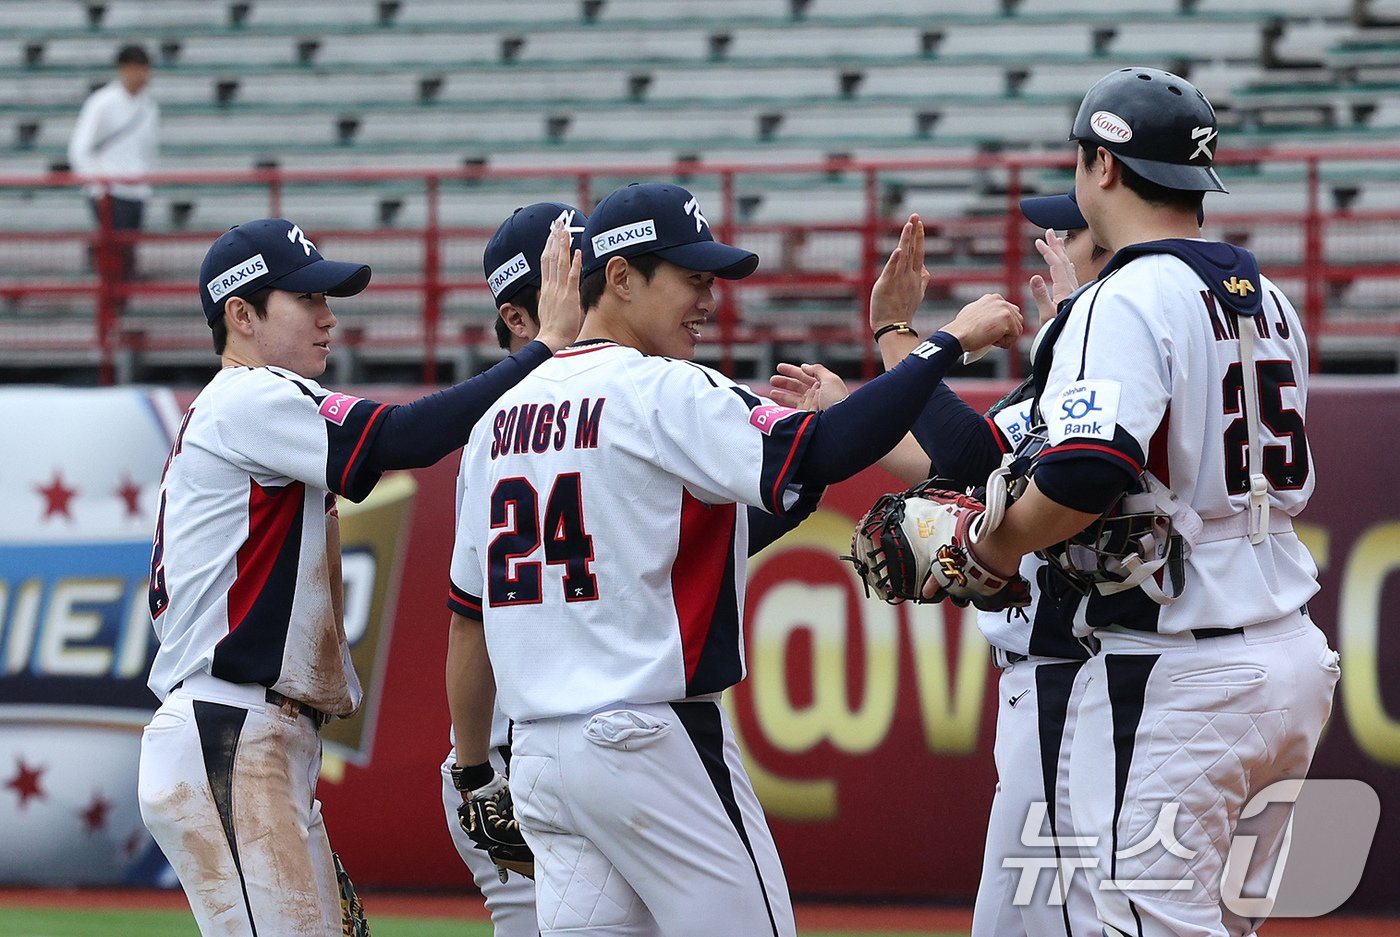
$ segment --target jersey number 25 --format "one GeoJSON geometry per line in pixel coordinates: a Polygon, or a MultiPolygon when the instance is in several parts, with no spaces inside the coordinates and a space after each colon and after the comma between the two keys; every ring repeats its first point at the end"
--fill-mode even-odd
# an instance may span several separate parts
{"type": "MultiPolygon", "coordinates": [[[[1259,395],[1260,421],[1282,445],[1262,445],[1263,472],[1274,491],[1301,489],[1309,476],[1308,449],[1303,419],[1299,411],[1283,406],[1282,387],[1297,386],[1292,363],[1286,360],[1265,360],[1255,362],[1259,395]]],[[[1244,413],[1245,401],[1242,365],[1237,362],[1230,365],[1225,375],[1223,385],[1224,410],[1227,415],[1239,414],[1226,428],[1224,437],[1226,486],[1231,495],[1248,491],[1248,424],[1244,413]]]]}

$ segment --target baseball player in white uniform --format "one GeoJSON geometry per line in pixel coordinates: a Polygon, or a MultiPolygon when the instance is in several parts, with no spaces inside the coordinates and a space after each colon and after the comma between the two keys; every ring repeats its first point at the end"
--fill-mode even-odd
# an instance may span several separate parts
{"type": "MultiPolygon", "coordinates": [[[[1075,675],[1090,653],[1069,627],[1080,593],[1063,578],[1046,576],[1045,561],[1030,555],[1021,566],[1034,598],[1027,615],[978,611],[978,624],[992,646],[993,660],[1001,670],[994,756],[998,772],[972,925],[972,937],[1010,937],[1047,934],[1093,935],[1101,929],[1082,875],[1056,880],[1054,866],[1076,862],[1068,811],[1068,754],[1077,698],[1071,697],[1075,675]]],[[[1028,378],[983,415],[972,409],[944,384],[938,386],[904,442],[879,463],[906,484],[914,485],[936,475],[958,488],[979,488],[1008,455],[1030,447],[1034,382],[1028,378]]],[[[1046,232],[1037,242],[1051,277],[1033,276],[1030,285],[1044,326],[1055,315],[1057,302],[1072,294],[1078,278],[1093,279],[1108,259],[1108,253],[1094,242],[1072,193],[1021,200],[1024,216],[1046,232]]],[[[889,277],[871,308],[871,325],[887,367],[905,358],[915,340],[903,333],[924,293],[922,237],[916,227],[902,275],[889,277]]],[[[828,406],[847,394],[839,377],[819,365],[781,365],[772,380],[774,399],[781,403],[828,406]]]]}
{"type": "MultiPolygon", "coordinates": [[[[570,235],[572,248],[582,247],[581,235],[587,217],[574,206],[553,202],[539,202],[518,209],[498,227],[483,251],[484,275],[498,310],[495,326],[500,347],[514,353],[534,339],[539,331],[538,309],[541,286],[541,256],[557,219],[570,235]]],[[[492,921],[495,937],[537,937],[535,886],[528,877],[502,873],[484,850],[476,845],[463,828],[458,810],[464,801],[453,780],[452,768],[456,763],[455,740],[441,766],[442,796],[447,826],[455,846],[483,896],[492,921]]],[[[492,768],[504,776],[509,775],[510,749],[510,722],[496,706],[491,721],[490,760],[492,768]]],[[[462,478],[459,473],[459,503],[462,478]]]]}
{"type": "Polygon", "coordinates": [[[337,872],[315,795],[321,750],[319,728],[328,720],[353,714],[362,700],[344,632],[336,497],[365,498],[385,470],[429,465],[463,443],[469,428],[500,393],[573,339],[580,318],[574,302],[543,301],[541,339],[479,377],[404,406],[391,406],[324,389],[313,380],[325,370],[335,319],[325,297],[355,295],[371,279],[369,266],[325,260],[303,230],[286,219],[263,219],[234,227],[213,243],[201,267],[199,292],[223,367],[188,408],[164,469],[151,564],[149,605],[160,644],[148,683],[162,703],[143,734],[138,789],[142,817],[178,875],[203,935],[338,935],[357,932],[343,910],[337,872]]]}
{"type": "Polygon", "coordinates": [[[467,788],[486,789],[495,782],[487,759],[492,699],[514,722],[510,787],[521,829],[535,856],[540,932],[630,935],[796,934],[780,862],[717,697],[742,677],[741,632],[749,525],[742,503],[781,515],[797,504],[804,490],[850,476],[893,446],[958,353],[1016,339],[1020,311],[999,298],[973,304],[901,365],[820,414],[783,408],[689,359],[714,308],[713,280],[748,276],[758,264],[755,254],[714,241],[697,199],[677,185],[625,186],[597,204],[586,227],[582,298],[587,314],[581,340],[545,370],[499,401],[469,445],[452,573],[453,615],[448,664],[449,698],[467,788]]]}
{"type": "MultiPolygon", "coordinates": [[[[483,252],[484,272],[498,307],[496,330],[501,347],[514,352],[533,339],[539,330],[537,307],[541,278],[538,258],[556,220],[561,219],[571,234],[580,234],[588,218],[578,209],[561,203],[541,202],[518,209],[496,231],[483,252]]],[[[444,809],[453,844],[471,871],[490,912],[496,937],[532,937],[537,934],[534,882],[522,875],[511,875],[495,864],[464,830],[461,812],[465,792],[458,791],[452,770],[456,763],[455,741],[441,767],[444,809]]],[[[756,508],[748,507],[750,556],[796,526],[818,506],[822,489],[813,489],[781,517],[756,508]]],[[[492,713],[490,762],[493,769],[505,777],[509,774],[511,725],[497,705],[492,713]]],[[[463,470],[459,474],[458,505],[466,475],[464,457],[463,470]]],[[[455,599],[448,606],[457,611],[455,599]]]]}
{"type": "MultiPolygon", "coordinates": [[[[1060,869],[1073,869],[1081,851],[1075,843],[1068,802],[1068,759],[1078,701],[1075,678],[1090,652],[1068,627],[1081,594],[1062,578],[1050,575],[1044,561],[1032,555],[1022,560],[1021,573],[1029,582],[1033,601],[1026,615],[978,611],[977,623],[992,647],[992,660],[1000,670],[994,756],[998,779],[990,811],[981,878],[973,911],[972,937],[1012,937],[1044,935],[1092,937],[1101,931],[1083,875],[1058,875],[1060,869]]],[[[1054,291],[1061,299],[1075,287],[1075,280],[1092,281],[1110,257],[1094,240],[1072,193],[1021,200],[1024,217],[1045,230],[1052,245],[1056,229],[1065,231],[1063,250],[1073,276],[1054,291]]],[[[1028,380],[989,412],[984,424],[994,444],[996,462],[1004,454],[1032,448],[1034,383],[1028,380]]],[[[973,462],[972,476],[981,475],[988,465],[966,451],[942,456],[939,472],[967,471],[966,462],[973,462]]],[[[939,435],[937,424],[919,427],[934,452],[945,452],[931,442],[939,435]]],[[[1058,282],[1064,276],[1051,255],[1051,268],[1058,282]]]]}
{"type": "Polygon", "coordinates": [[[1041,550],[1056,570],[1087,593],[1073,609],[1073,627],[1099,651],[1082,668],[1070,768],[1071,811],[1076,835],[1094,839],[1087,882],[1108,935],[1250,935],[1263,914],[1237,914],[1222,898],[1262,894],[1286,838],[1287,820],[1275,809],[1241,820],[1250,798],[1277,780],[1303,778],[1330,710],[1338,659],[1307,615],[1306,602],[1317,591],[1316,566],[1291,526],[1315,483],[1306,438],[1307,348],[1298,314],[1245,250],[1200,239],[1198,213],[1204,191],[1225,191],[1212,166],[1218,128],[1212,107],[1191,83],[1158,69],[1130,68],[1113,72],[1090,89],[1075,120],[1077,203],[1098,239],[1116,252],[1098,281],[1080,290],[1052,324],[1036,358],[1038,409],[1047,424],[1048,446],[1035,461],[1029,487],[975,551],[994,570],[1014,569],[1027,551],[1041,550]],[[1242,863],[1225,867],[1233,836],[1245,832],[1257,838],[1242,863]]]}

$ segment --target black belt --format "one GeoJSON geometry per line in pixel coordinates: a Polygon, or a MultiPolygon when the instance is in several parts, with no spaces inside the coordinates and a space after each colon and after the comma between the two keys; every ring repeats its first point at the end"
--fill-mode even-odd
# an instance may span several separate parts
{"type": "Polygon", "coordinates": [[[1234,628],[1215,628],[1197,629],[1190,632],[1195,638],[1200,639],[1229,636],[1240,635],[1244,633],[1244,627],[1238,627],[1234,628]]]}
{"type": "Polygon", "coordinates": [[[1003,651],[1004,657],[1008,664],[1013,664],[1023,662],[1029,659],[1028,655],[1017,653],[1015,652],[1003,651]]]}
{"type": "Polygon", "coordinates": [[[266,701],[270,704],[278,706],[289,712],[294,712],[308,717],[319,728],[329,722],[332,717],[313,707],[308,704],[289,698],[269,688],[266,692],[266,701]]]}

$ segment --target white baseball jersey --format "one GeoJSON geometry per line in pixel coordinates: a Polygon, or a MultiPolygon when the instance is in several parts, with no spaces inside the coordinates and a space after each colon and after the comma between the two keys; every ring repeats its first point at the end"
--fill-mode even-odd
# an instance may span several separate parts
{"type": "MultiPolygon", "coordinates": [[[[511,723],[502,710],[498,699],[492,710],[489,746],[496,751],[509,747],[511,740],[511,723]]],[[[459,529],[466,482],[466,464],[464,451],[464,457],[457,476],[454,503],[454,531],[459,529]]],[[[456,591],[454,587],[449,594],[449,608],[480,620],[479,599],[475,599],[470,608],[462,608],[455,595],[456,591]]],[[[454,753],[456,745],[455,731],[450,730],[449,734],[451,747],[454,753]]]]}
{"type": "MultiPolygon", "coordinates": [[[[1040,402],[1050,441],[1041,461],[1088,455],[1119,461],[1134,473],[1148,468],[1209,523],[1245,512],[1248,480],[1244,380],[1258,379],[1263,463],[1271,511],[1293,516],[1304,508],[1315,483],[1304,428],[1308,373],[1307,349],[1298,315],[1276,285],[1261,276],[1257,284],[1234,276],[1233,289],[1259,292],[1263,308],[1257,317],[1240,317],[1224,307],[1199,275],[1179,257],[1158,253],[1134,258],[1080,293],[1054,342],[1053,361],[1040,402]],[[1245,376],[1241,363],[1237,328],[1255,329],[1254,375],[1245,376]]],[[[1315,563],[1291,529],[1253,545],[1245,535],[1196,544],[1187,561],[1183,595],[1172,605],[1156,605],[1137,589],[1107,597],[1093,592],[1078,608],[1076,624],[1082,629],[1114,624],[1167,634],[1202,628],[1232,628],[1274,620],[1302,606],[1317,590],[1315,563]]],[[[1200,244],[1201,251],[1225,247],[1200,244]]]]}
{"type": "Polygon", "coordinates": [[[505,394],[474,431],[463,457],[464,493],[451,568],[453,611],[483,619],[501,708],[514,721],[593,712],[611,704],[666,702],[720,691],[744,677],[741,635],[748,533],[746,503],[780,514],[793,505],[801,493],[791,477],[807,443],[813,413],[780,407],[702,365],[656,357],[610,342],[584,344],[559,353],[505,394]]]}
{"type": "Polygon", "coordinates": [[[327,514],[334,509],[334,492],[360,501],[373,489],[379,474],[364,469],[364,457],[386,407],[369,400],[333,393],[287,370],[268,368],[225,368],[205,387],[187,411],[164,471],[151,564],[150,607],[160,644],[148,683],[161,700],[184,678],[202,671],[235,684],[261,684],[332,715],[346,716],[358,709],[362,694],[343,629],[332,604],[331,575],[341,558],[327,550],[327,514]]]}

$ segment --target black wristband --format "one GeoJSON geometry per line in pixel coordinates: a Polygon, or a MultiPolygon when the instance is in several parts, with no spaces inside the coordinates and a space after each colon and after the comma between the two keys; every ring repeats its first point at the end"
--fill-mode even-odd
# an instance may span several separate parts
{"type": "Polygon", "coordinates": [[[873,334],[873,339],[877,344],[882,336],[892,331],[901,334],[908,334],[917,338],[918,334],[910,325],[906,320],[885,325],[878,329],[873,334]]]}
{"type": "Polygon", "coordinates": [[[488,784],[495,776],[495,770],[489,761],[478,764],[463,767],[454,763],[450,768],[451,775],[454,787],[460,792],[471,791],[488,784]]]}

